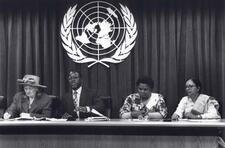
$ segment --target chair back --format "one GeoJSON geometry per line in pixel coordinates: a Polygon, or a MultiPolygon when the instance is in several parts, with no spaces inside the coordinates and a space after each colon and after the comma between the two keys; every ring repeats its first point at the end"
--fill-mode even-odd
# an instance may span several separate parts
{"type": "Polygon", "coordinates": [[[52,113],[51,117],[54,118],[59,118],[60,114],[59,116],[60,101],[59,97],[58,97],[54,95],[49,95],[49,96],[52,100],[52,113]]]}
{"type": "Polygon", "coordinates": [[[112,100],[111,96],[102,96],[101,99],[104,105],[104,113],[103,114],[108,117],[111,118],[112,106],[112,100]]]}
{"type": "Polygon", "coordinates": [[[2,118],[7,106],[6,105],[6,100],[4,96],[0,96],[0,118],[2,118]]]}

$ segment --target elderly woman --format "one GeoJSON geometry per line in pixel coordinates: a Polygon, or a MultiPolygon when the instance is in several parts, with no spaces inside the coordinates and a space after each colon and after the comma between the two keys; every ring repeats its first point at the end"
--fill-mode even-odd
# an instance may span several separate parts
{"type": "Polygon", "coordinates": [[[167,108],[164,100],[162,95],[156,93],[152,93],[153,87],[154,87],[154,83],[152,79],[147,77],[141,77],[143,78],[139,78],[136,83],[137,89],[137,93],[131,94],[126,98],[123,105],[120,110],[120,117],[124,119],[150,119],[161,119],[166,117],[167,113],[167,108]]]}
{"type": "Polygon", "coordinates": [[[172,120],[173,118],[175,120],[180,118],[199,119],[216,119],[221,118],[218,112],[219,105],[217,101],[214,98],[204,94],[201,94],[201,82],[197,79],[192,79],[192,78],[186,81],[186,90],[187,96],[183,97],[178,105],[177,109],[176,110],[172,116],[172,120]]]}
{"type": "Polygon", "coordinates": [[[24,91],[16,93],[13,99],[13,101],[4,114],[4,119],[14,118],[19,117],[26,117],[24,118],[35,117],[39,118],[42,117],[50,117],[51,115],[51,104],[52,102],[48,95],[44,93],[39,91],[40,88],[46,88],[46,86],[38,84],[40,79],[38,76],[32,75],[25,75],[22,80],[20,79],[18,79],[19,84],[24,86],[24,91]]]}

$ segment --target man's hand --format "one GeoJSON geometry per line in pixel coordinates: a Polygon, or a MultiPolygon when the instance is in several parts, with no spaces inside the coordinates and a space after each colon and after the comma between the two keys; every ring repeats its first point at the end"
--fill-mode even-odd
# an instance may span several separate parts
{"type": "Polygon", "coordinates": [[[72,115],[71,115],[66,112],[66,114],[65,112],[61,118],[63,119],[67,119],[72,117],[72,115]]]}
{"type": "Polygon", "coordinates": [[[74,111],[76,112],[79,111],[80,112],[87,113],[87,108],[85,107],[79,106],[81,107],[77,107],[74,111]]]}

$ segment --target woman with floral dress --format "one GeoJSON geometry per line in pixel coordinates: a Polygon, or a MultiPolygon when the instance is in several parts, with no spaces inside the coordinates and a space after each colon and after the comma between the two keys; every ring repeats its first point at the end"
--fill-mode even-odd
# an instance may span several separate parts
{"type": "Polygon", "coordinates": [[[123,105],[120,109],[120,118],[125,119],[161,119],[166,117],[167,113],[167,108],[164,100],[162,95],[157,93],[152,93],[152,91],[154,87],[154,83],[152,79],[148,77],[141,77],[143,78],[139,78],[136,83],[137,89],[137,93],[131,94],[126,98],[123,105]]]}

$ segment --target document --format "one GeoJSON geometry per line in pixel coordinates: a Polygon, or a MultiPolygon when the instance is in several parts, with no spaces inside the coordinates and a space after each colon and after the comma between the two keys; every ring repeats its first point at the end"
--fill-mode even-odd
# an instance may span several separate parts
{"type": "Polygon", "coordinates": [[[91,110],[92,113],[97,115],[101,117],[107,117],[105,116],[96,110],[94,109],[91,110]]]}
{"type": "Polygon", "coordinates": [[[97,110],[93,109],[90,111],[94,114],[98,115],[100,117],[89,117],[84,120],[86,121],[106,121],[110,120],[110,119],[99,112],[97,110]]]}

